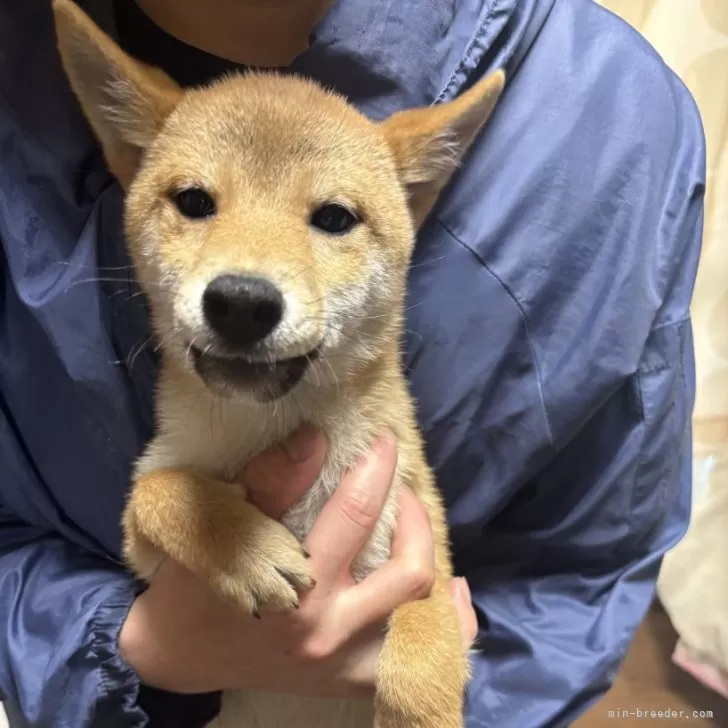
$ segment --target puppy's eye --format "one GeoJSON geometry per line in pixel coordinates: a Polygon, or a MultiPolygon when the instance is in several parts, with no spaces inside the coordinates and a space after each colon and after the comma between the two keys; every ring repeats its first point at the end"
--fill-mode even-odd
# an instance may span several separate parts
{"type": "Polygon", "coordinates": [[[335,235],[345,234],[358,224],[359,220],[356,215],[343,206],[335,203],[330,203],[319,208],[311,215],[311,225],[327,233],[335,235]]]}
{"type": "Polygon", "coordinates": [[[200,219],[209,217],[215,214],[216,210],[215,200],[202,188],[188,188],[177,192],[172,195],[172,200],[180,213],[184,216],[191,219],[200,219]]]}

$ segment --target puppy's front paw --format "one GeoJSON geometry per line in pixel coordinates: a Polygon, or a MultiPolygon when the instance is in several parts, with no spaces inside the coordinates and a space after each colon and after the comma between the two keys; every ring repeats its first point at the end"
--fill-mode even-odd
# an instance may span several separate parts
{"type": "Polygon", "coordinates": [[[298,604],[298,591],[312,586],[306,554],[297,540],[283,525],[268,517],[242,497],[239,487],[187,469],[159,469],[136,478],[125,514],[125,531],[129,555],[141,562],[146,555],[133,548],[147,543],[181,563],[207,583],[221,596],[233,602],[249,613],[292,608],[298,604]]]}
{"type": "Polygon", "coordinates": [[[462,641],[458,615],[455,605],[443,587],[436,585],[429,597],[401,605],[392,615],[378,665],[377,688],[375,699],[375,728],[464,728],[463,700],[469,672],[467,653],[462,641]]]}
{"type": "Polygon", "coordinates": [[[260,513],[260,517],[248,522],[248,531],[239,536],[237,549],[232,562],[228,568],[213,576],[213,585],[225,597],[232,600],[247,612],[257,615],[263,612],[287,610],[298,606],[299,592],[311,588],[314,584],[307,561],[308,556],[301,545],[286,527],[260,513]]]}

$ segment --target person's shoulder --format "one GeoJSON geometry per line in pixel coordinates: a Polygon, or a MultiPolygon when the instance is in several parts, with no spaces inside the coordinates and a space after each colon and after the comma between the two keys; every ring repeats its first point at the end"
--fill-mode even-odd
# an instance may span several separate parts
{"type": "MultiPolygon", "coordinates": [[[[647,41],[623,21],[589,0],[554,0],[548,17],[517,64],[512,64],[505,92],[452,186],[440,202],[436,214],[458,243],[472,251],[527,315],[538,300],[540,311],[589,310],[596,280],[613,286],[604,303],[622,311],[644,311],[647,318],[654,317],[680,260],[694,260],[700,244],[696,229],[705,174],[705,144],[700,116],[690,92],[647,41]],[[655,286],[645,282],[659,280],[659,297],[654,297],[655,286]]],[[[619,322],[627,332],[629,318],[619,322]]]]}
{"type": "Polygon", "coordinates": [[[572,62],[570,80],[576,81],[579,91],[594,97],[603,96],[609,100],[613,113],[603,119],[615,128],[622,128],[631,123],[635,137],[641,136],[644,141],[647,131],[653,135],[652,144],[673,144],[677,135],[692,135],[698,147],[703,144],[703,131],[699,111],[691,93],[683,82],[646,38],[630,24],[594,0],[556,0],[549,24],[555,42],[563,41],[563,51],[569,54],[572,62]]]}
{"type": "MultiPolygon", "coordinates": [[[[482,194],[483,181],[507,180],[510,188],[518,191],[518,201],[544,199],[544,191],[580,200],[589,210],[606,197],[613,197],[623,180],[625,192],[631,186],[639,196],[648,194],[657,182],[688,171],[698,183],[703,173],[705,141],[700,113],[690,91],[643,36],[621,19],[591,0],[554,0],[550,12],[527,49],[508,70],[508,82],[496,110],[468,156],[458,187],[461,194],[469,185],[478,190],[471,211],[483,210],[488,196],[482,194]]],[[[505,196],[502,186],[496,193],[501,207],[505,196]]]]}

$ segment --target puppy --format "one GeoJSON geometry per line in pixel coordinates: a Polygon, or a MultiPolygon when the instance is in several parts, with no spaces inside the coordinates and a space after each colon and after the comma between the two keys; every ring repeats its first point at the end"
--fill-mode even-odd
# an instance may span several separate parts
{"type": "Polygon", "coordinates": [[[411,488],[429,510],[436,546],[436,581],[427,597],[404,605],[391,616],[379,663],[375,701],[315,700],[250,692],[226,694],[217,727],[257,728],[461,728],[468,663],[455,608],[445,589],[452,575],[444,509],[426,460],[400,358],[407,271],[417,228],[491,112],[505,84],[499,70],[450,103],[398,113],[380,124],[369,121],[339,97],[306,80],[270,74],[233,75],[202,89],[184,91],[167,76],[130,58],[70,0],[54,0],[59,49],[70,83],[104,151],[108,165],[126,190],[125,230],[136,273],[148,299],[162,360],[157,400],[157,433],[139,461],[123,521],[126,559],[138,576],[148,579],[164,555],[176,559],[248,613],[291,609],[312,582],[301,541],[344,474],[386,429],[395,431],[399,459],[390,496],[371,539],[356,560],[354,577],[361,579],[388,559],[399,488],[411,488]],[[252,457],[286,437],[305,422],[323,429],[329,444],[327,460],[317,483],[280,524],[260,513],[230,481],[252,457]]]}

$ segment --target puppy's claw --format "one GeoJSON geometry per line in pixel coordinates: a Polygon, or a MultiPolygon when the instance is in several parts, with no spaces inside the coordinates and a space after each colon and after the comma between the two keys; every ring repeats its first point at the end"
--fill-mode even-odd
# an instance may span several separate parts
{"type": "Polygon", "coordinates": [[[276,566],[276,570],[281,577],[290,585],[292,589],[296,590],[298,589],[298,585],[294,577],[286,573],[282,570],[276,566]]]}
{"type": "Polygon", "coordinates": [[[223,595],[233,599],[245,612],[257,618],[264,612],[275,612],[291,610],[298,605],[298,593],[308,590],[312,583],[308,565],[299,542],[283,525],[266,518],[253,540],[249,536],[241,542],[232,568],[216,573],[212,583],[223,595]]]}

